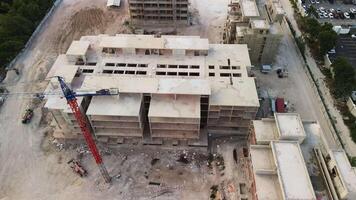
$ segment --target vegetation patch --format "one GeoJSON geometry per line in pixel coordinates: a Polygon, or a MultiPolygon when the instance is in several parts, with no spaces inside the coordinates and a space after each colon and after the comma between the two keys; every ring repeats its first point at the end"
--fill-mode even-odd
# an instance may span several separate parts
{"type": "Polygon", "coordinates": [[[15,57],[23,48],[27,41],[31,36],[33,32],[41,21],[53,3],[53,0],[1,0],[0,5],[0,74],[5,72],[6,65],[10,63],[15,57]]]}

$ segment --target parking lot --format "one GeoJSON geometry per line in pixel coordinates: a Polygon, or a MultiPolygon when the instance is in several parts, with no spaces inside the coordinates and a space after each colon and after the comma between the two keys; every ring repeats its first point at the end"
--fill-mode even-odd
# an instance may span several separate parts
{"type": "Polygon", "coordinates": [[[331,3],[327,0],[305,0],[303,6],[306,11],[311,6],[313,6],[316,10],[316,19],[317,17],[320,22],[328,22],[333,24],[334,25],[355,25],[356,23],[356,5],[352,4],[346,4],[341,1],[337,1],[333,3],[331,3]]]}

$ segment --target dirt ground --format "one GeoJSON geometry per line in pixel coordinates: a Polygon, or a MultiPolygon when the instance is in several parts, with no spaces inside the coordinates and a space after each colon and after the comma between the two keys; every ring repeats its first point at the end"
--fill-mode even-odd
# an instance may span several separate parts
{"type": "MultiPolygon", "coordinates": [[[[103,185],[97,169],[91,157],[86,154],[82,159],[83,165],[89,172],[89,177],[82,179],[72,172],[66,162],[70,159],[77,156],[77,148],[59,151],[48,134],[50,131],[47,125],[50,119],[45,115],[41,115],[43,103],[36,103],[26,96],[17,95],[9,97],[0,110],[0,200],[25,199],[47,200],[54,199],[177,199],[207,199],[210,194],[210,186],[218,184],[213,166],[212,170],[206,166],[206,154],[193,150],[188,151],[197,156],[196,160],[202,159],[201,163],[193,161],[187,165],[177,161],[177,155],[181,154],[183,150],[172,151],[166,149],[160,150],[153,148],[139,148],[131,147],[111,150],[111,153],[104,156],[105,163],[112,176],[121,174],[121,178],[114,178],[112,186],[108,187],[103,185]],[[30,104],[35,108],[34,117],[31,123],[27,125],[21,124],[21,118],[24,111],[30,104]],[[163,185],[157,186],[148,184],[149,181],[158,181],[163,185]],[[154,166],[150,165],[152,158],[161,159],[154,166]]],[[[64,53],[72,41],[83,35],[106,33],[106,34],[129,33],[131,28],[123,24],[128,20],[127,1],[122,2],[122,8],[115,10],[107,10],[105,0],[63,0],[39,33],[38,36],[14,66],[20,70],[21,75],[17,76],[14,72],[9,72],[4,82],[11,93],[41,91],[45,88],[47,83],[44,79],[58,54],[64,53]]],[[[208,37],[214,42],[219,42],[229,0],[193,0],[192,4],[196,10],[194,18],[197,23],[192,26],[181,30],[181,34],[190,34],[208,37]]]]}

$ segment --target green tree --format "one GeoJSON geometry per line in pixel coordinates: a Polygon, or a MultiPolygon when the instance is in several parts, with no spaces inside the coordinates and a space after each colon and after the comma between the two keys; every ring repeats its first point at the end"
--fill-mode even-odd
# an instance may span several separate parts
{"type": "Polygon", "coordinates": [[[325,22],[321,27],[321,29],[319,30],[324,31],[333,31],[332,27],[333,29],[333,25],[331,23],[325,22]]]}
{"type": "Polygon", "coordinates": [[[0,44],[0,65],[3,65],[10,62],[16,55],[21,49],[23,46],[24,45],[23,42],[19,41],[7,41],[5,42],[0,44]]]}
{"type": "Polygon", "coordinates": [[[305,17],[303,21],[304,21],[303,25],[304,29],[308,35],[308,38],[313,41],[315,41],[317,38],[321,29],[321,26],[317,20],[313,18],[307,17],[305,17]]]}
{"type": "Polygon", "coordinates": [[[316,8],[312,6],[311,6],[307,9],[306,13],[309,15],[314,15],[312,16],[318,17],[318,14],[316,8]]]}
{"type": "Polygon", "coordinates": [[[355,71],[351,64],[349,64],[347,60],[344,58],[337,58],[333,63],[332,65],[331,65],[334,72],[334,82],[333,84],[334,88],[334,92],[337,97],[343,97],[341,98],[348,97],[351,93],[352,91],[356,89],[355,71]]]}
{"type": "Polygon", "coordinates": [[[0,3],[0,14],[5,13],[7,13],[10,9],[10,7],[9,2],[3,1],[1,2],[0,3]]]}
{"type": "Polygon", "coordinates": [[[41,18],[41,16],[39,15],[34,15],[34,13],[40,13],[41,11],[38,4],[33,3],[29,3],[27,4],[23,4],[19,7],[17,9],[17,14],[29,20],[30,20],[36,24],[38,23],[41,18]]]}
{"type": "Polygon", "coordinates": [[[53,3],[53,0],[0,0],[0,72],[4,69],[3,67],[10,62],[23,47],[26,42],[29,38],[41,20],[53,3]]]}
{"type": "Polygon", "coordinates": [[[349,158],[351,166],[356,167],[356,157],[351,157],[349,158]]]}
{"type": "Polygon", "coordinates": [[[24,41],[28,39],[32,33],[35,27],[33,23],[25,18],[21,16],[15,15],[17,16],[5,15],[0,15],[0,43],[5,42],[11,39],[15,38],[19,40],[24,41]]]}
{"type": "Polygon", "coordinates": [[[337,34],[332,30],[324,30],[326,31],[321,31],[318,36],[318,39],[320,47],[319,52],[321,56],[325,55],[329,50],[335,47],[336,42],[337,38],[337,34]]]}

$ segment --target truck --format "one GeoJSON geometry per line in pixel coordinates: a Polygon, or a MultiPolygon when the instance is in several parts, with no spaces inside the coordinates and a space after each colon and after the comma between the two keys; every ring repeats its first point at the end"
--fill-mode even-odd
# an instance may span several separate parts
{"type": "Polygon", "coordinates": [[[284,113],[286,112],[284,98],[276,98],[275,105],[276,103],[276,112],[279,113],[284,113]]]}

